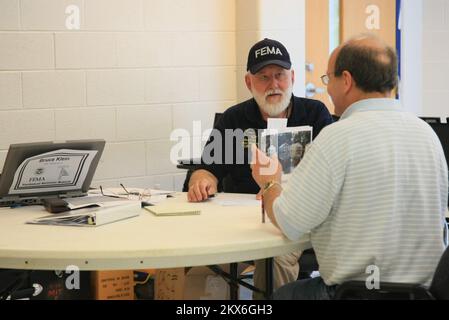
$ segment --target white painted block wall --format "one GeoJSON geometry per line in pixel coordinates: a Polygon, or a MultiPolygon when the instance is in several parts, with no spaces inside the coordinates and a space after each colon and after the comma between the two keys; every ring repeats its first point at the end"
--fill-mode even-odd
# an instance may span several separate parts
{"type": "Polygon", "coordinates": [[[237,96],[240,101],[251,97],[244,82],[244,76],[246,72],[246,66],[249,49],[254,43],[266,37],[277,40],[283,43],[289,51],[292,62],[292,67],[295,71],[296,81],[294,85],[294,94],[304,97],[305,88],[305,0],[237,0],[237,11],[236,16],[237,24],[236,28],[237,48],[237,66],[238,70],[237,83],[237,96]]]}
{"type": "Polygon", "coordinates": [[[426,116],[438,116],[443,118],[445,123],[447,117],[449,117],[449,25],[449,0],[425,0],[423,6],[423,109],[422,114],[426,116]]]}
{"type": "Polygon", "coordinates": [[[235,0],[224,0],[0,0],[0,166],[4,160],[8,146],[12,143],[51,140],[103,138],[108,142],[95,178],[95,184],[110,185],[122,184],[149,187],[159,184],[161,188],[180,188],[186,172],[177,169],[169,160],[170,142],[169,137],[173,128],[191,128],[193,119],[201,121],[204,128],[210,127],[215,112],[222,111],[236,102],[235,0]],[[67,15],[65,11],[68,4],[80,7],[81,30],[67,30],[65,23],[67,15]]]}

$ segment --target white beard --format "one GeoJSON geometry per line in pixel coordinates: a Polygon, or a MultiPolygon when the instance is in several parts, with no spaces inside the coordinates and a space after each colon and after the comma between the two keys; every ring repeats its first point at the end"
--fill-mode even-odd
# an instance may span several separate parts
{"type": "Polygon", "coordinates": [[[262,110],[264,112],[270,117],[277,117],[283,113],[288,107],[290,103],[292,95],[293,87],[289,86],[285,92],[278,90],[270,90],[266,92],[261,94],[255,90],[252,91],[253,96],[259,106],[262,110]],[[282,94],[282,98],[280,102],[272,104],[267,102],[266,98],[272,94],[282,94]]]}

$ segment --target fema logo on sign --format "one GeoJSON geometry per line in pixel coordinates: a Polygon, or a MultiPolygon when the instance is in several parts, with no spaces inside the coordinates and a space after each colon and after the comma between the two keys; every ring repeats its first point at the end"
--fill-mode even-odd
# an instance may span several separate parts
{"type": "Polygon", "coordinates": [[[44,173],[44,168],[37,168],[35,172],[36,175],[40,175],[44,173]]]}

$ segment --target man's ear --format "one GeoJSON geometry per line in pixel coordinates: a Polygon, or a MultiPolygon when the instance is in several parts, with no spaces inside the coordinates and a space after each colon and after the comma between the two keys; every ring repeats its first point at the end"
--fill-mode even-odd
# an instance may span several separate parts
{"type": "Polygon", "coordinates": [[[251,92],[252,92],[251,88],[252,88],[250,75],[247,73],[245,76],[245,82],[247,89],[251,92]]]}
{"type": "Polygon", "coordinates": [[[293,69],[291,71],[291,77],[292,85],[294,85],[295,81],[295,73],[293,69]]]}
{"type": "Polygon", "coordinates": [[[354,80],[350,72],[346,71],[343,71],[342,75],[343,79],[344,87],[344,92],[346,93],[350,91],[353,87],[355,84],[354,80]]]}

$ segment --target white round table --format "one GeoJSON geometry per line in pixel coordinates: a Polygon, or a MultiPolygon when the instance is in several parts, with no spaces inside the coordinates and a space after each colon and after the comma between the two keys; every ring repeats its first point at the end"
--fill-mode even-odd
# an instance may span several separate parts
{"type": "MultiPolygon", "coordinates": [[[[310,247],[307,237],[299,241],[290,241],[268,221],[264,225],[261,221],[261,210],[257,203],[249,204],[255,195],[218,194],[214,199],[196,205],[201,211],[201,215],[177,216],[155,216],[142,208],[140,216],[98,227],[78,227],[35,225],[26,224],[26,221],[48,214],[41,206],[24,207],[13,209],[0,209],[0,268],[47,270],[63,270],[72,265],[76,266],[81,270],[101,270],[165,268],[219,264],[245,261],[272,257],[288,253],[298,249],[302,250],[310,247]],[[222,202],[231,200],[241,201],[240,206],[225,206],[222,202]]],[[[186,194],[178,193],[174,198],[166,201],[186,203],[186,194]]]]}

